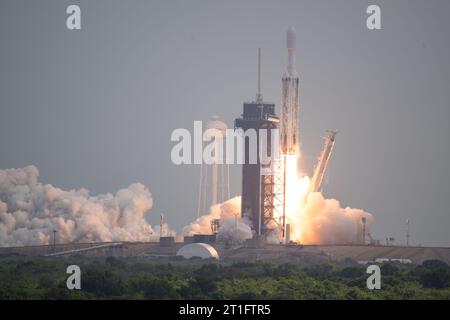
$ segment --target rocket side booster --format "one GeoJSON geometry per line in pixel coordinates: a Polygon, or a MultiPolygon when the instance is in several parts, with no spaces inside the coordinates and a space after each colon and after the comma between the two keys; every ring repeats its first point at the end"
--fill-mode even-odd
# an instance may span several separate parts
{"type": "Polygon", "coordinates": [[[324,146],[322,151],[318,159],[317,165],[315,166],[314,171],[309,187],[308,193],[315,192],[320,192],[322,185],[323,180],[331,155],[334,145],[337,132],[333,131],[328,131],[325,140],[324,146]]]}
{"type": "Polygon", "coordinates": [[[298,124],[299,102],[299,78],[295,68],[296,33],[293,27],[290,27],[287,32],[287,42],[288,60],[287,69],[282,79],[282,93],[280,133],[281,153],[284,154],[297,154],[299,141],[298,136],[298,124]]]}

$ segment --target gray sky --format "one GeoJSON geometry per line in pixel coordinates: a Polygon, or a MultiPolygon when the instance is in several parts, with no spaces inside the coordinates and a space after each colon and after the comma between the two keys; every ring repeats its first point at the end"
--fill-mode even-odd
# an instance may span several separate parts
{"type": "MultiPolygon", "coordinates": [[[[405,243],[405,218],[411,218],[412,244],[450,246],[450,172],[448,168],[450,153],[450,61],[450,1],[197,1],[41,1],[1,0],[0,6],[0,169],[34,164],[40,169],[41,181],[66,189],[86,187],[94,194],[115,191],[134,182],[142,182],[150,188],[155,204],[149,219],[154,224],[162,211],[171,226],[179,228],[196,218],[199,166],[174,166],[170,160],[170,134],[176,128],[192,128],[194,119],[207,121],[216,113],[231,126],[242,111],[242,101],[254,99],[256,83],[256,49],[263,48],[263,97],[279,106],[281,91],[281,77],[286,63],[285,32],[290,24],[297,29],[297,66],[300,76],[300,130],[305,166],[310,171],[322,145],[321,137],[327,128],[339,131],[324,194],[340,200],[343,205],[364,209],[374,215],[373,236],[382,239],[390,235],[405,243]],[[82,11],[82,31],[68,31],[65,26],[66,6],[79,3],[82,11]],[[382,11],[382,31],[369,31],[365,25],[368,4],[379,4],[382,11]]],[[[240,194],[240,166],[232,168],[232,194],[240,194]]]]}

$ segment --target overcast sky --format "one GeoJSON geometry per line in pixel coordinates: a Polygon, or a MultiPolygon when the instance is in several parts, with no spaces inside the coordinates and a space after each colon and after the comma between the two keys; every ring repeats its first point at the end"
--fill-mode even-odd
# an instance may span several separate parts
{"type": "MultiPolygon", "coordinates": [[[[153,194],[154,206],[148,219],[156,224],[162,211],[171,227],[179,228],[196,218],[199,166],[174,166],[170,160],[170,133],[177,128],[192,129],[194,120],[206,121],[218,114],[230,127],[242,111],[242,102],[254,99],[256,87],[256,53],[259,46],[263,51],[263,93],[265,99],[279,106],[281,97],[281,76],[286,65],[285,32],[290,24],[297,29],[297,66],[300,77],[300,131],[305,168],[310,171],[322,146],[322,137],[326,129],[336,129],[338,134],[324,189],[325,196],[339,199],[343,205],[363,209],[374,215],[373,236],[380,239],[393,235],[401,243],[405,242],[405,219],[411,218],[411,243],[416,244],[450,246],[450,160],[450,35],[450,1],[360,1],[193,1],[36,1],[0,0],[0,169],[32,165],[39,167],[41,181],[66,189],[85,187],[93,194],[111,192],[135,182],[143,182],[153,194]],[[71,4],[79,4],[82,12],[82,28],[79,32],[66,30],[66,7],[71,4]],[[381,6],[382,30],[372,32],[366,28],[366,8],[370,3],[381,6]]],[[[232,195],[240,194],[240,166],[232,167],[232,195]]]]}

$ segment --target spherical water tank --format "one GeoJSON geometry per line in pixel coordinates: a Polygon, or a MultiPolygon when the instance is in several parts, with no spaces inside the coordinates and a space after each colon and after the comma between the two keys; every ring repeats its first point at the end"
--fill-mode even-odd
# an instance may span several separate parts
{"type": "Polygon", "coordinates": [[[207,124],[205,135],[208,139],[211,139],[211,137],[220,138],[224,138],[226,134],[227,126],[223,121],[220,121],[218,116],[214,116],[212,120],[207,124]],[[208,129],[213,129],[217,130],[217,133],[213,133],[215,132],[208,129]]]}
{"type": "Polygon", "coordinates": [[[219,256],[216,250],[210,245],[203,243],[192,243],[186,245],[179,249],[176,255],[178,256],[182,256],[187,259],[189,259],[193,257],[201,257],[199,258],[205,259],[212,258],[219,259],[219,256]]]}

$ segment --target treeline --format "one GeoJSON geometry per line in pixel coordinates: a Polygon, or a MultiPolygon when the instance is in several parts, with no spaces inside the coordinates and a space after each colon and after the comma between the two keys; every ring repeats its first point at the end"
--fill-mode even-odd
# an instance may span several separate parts
{"type": "Polygon", "coordinates": [[[355,264],[322,264],[311,266],[304,266],[263,262],[226,264],[215,261],[206,262],[197,260],[178,261],[139,259],[119,259],[111,257],[104,259],[84,258],[80,257],[58,258],[3,256],[0,260],[0,299],[450,299],[450,267],[445,263],[434,260],[427,261],[420,266],[389,263],[381,264],[381,290],[367,290],[366,285],[366,267],[355,264]],[[81,290],[69,290],[66,286],[66,267],[75,264],[81,267],[81,290]]]}

